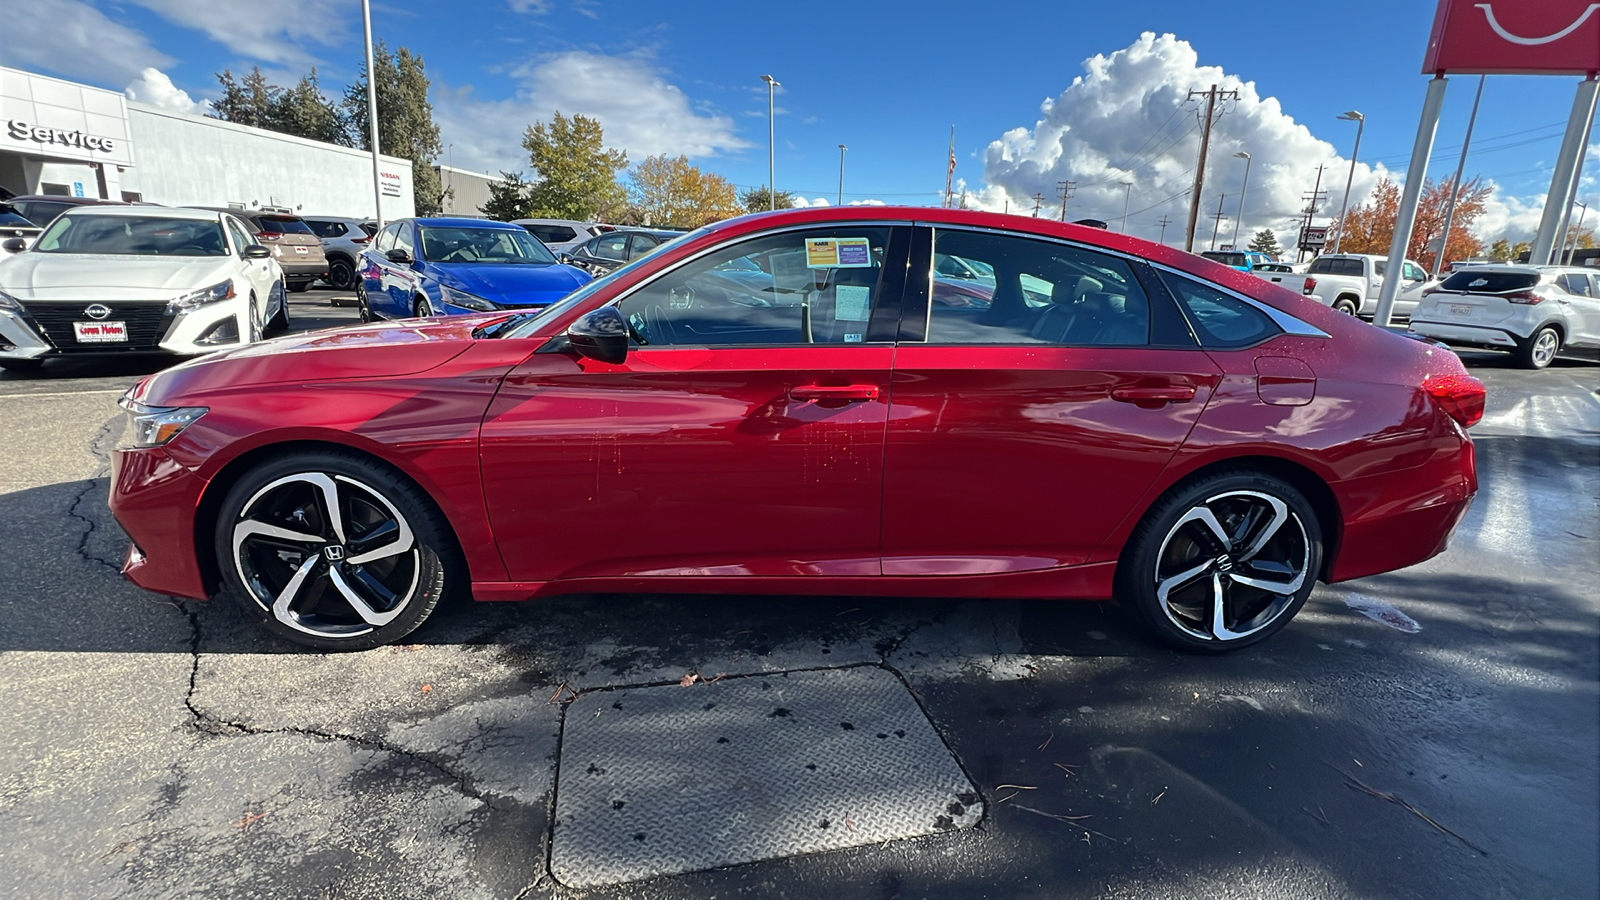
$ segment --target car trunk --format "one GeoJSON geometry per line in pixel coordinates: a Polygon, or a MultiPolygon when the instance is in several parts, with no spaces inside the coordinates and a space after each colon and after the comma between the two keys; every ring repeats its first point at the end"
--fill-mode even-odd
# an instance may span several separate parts
{"type": "Polygon", "coordinates": [[[1438,321],[1465,325],[1494,326],[1512,316],[1519,306],[1538,301],[1539,297],[1533,291],[1540,281],[1538,274],[1518,272],[1469,272],[1452,274],[1429,298],[1436,304],[1433,318],[1438,321]]]}
{"type": "Polygon", "coordinates": [[[258,236],[264,245],[272,248],[275,256],[286,271],[292,273],[297,270],[316,268],[325,272],[327,263],[320,239],[297,217],[285,216],[259,215],[256,221],[261,230],[258,236]]]}

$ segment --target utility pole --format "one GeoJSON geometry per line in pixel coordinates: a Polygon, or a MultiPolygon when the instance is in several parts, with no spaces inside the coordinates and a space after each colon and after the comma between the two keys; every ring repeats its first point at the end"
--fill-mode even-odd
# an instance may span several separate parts
{"type": "Polygon", "coordinates": [[[1036,193],[1033,197],[1035,204],[1033,212],[1033,217],[1038,219],[1041,204],[1043,199],[1042,193],[1036,193]]]}
{"type": "Polygon", "coordinates": [[[1226,195],[1222,194],[1219,198],[1219,203],[1217,213],[1213,216],[1214,220],[1214,226],[1213,235],[1211,240],[1210,249],[1214,251],[1216,248],[1216,241],[1220,227],[1220,221],[1223,216],[1222,210],[1226,195]]]}
{"type": "Polygon", "coordinates": [[[1216,104],[1218,99],[1240,99],[1237,90],[1221,91],[1214,83],[1208,91],[1190,91],[1188,99],[1192,100],[1199,96],[1206,97],[1201,142],[1191,199],[1184,246],[1185,252],[1193,252],[1193,247],[1204,181],[1205,171],[1213,123],[1216,116],[1216,104]]]}
{"type": "Polygon", "coordinates": [[[1131,192],[1132,182],[1120,182],[1125,188],[1125,199],[1124,212],[1122,217],[1121,228],[1122,233],[1127,234],[1127,223],[1128,213],[1131,197],[1131,192]]]}
{"type": "Polygon", "coordinates": [[[1061,198],[1060,221],[1064,223],[1066,220],[1066,210],[1068,202],[1077,182],[1067,180],[1057,182],[1061,198]]]}
{"type": "Polygon", "coordinates": [[[1160,222],[1161,230],[1158,242],[1164,245],[1164,232],[1166,227],[1171,223],[1168,216],[1163,215],[1163,216],[1160,222]]]}
{"type": "Polygon", "coordinates": [[[1305,230],[1311,227],[1317,205],[1326,198],[1328,192],[1320,190],[1320,182],[1325,166],[1319,166],[1313,192],[1301,196],[1308,203],[1303,210],[1304,217],[1302,221],[1300,234],[1297,238],[1297,263],[1301,260],[1304,252],[1303,239],[1305,230]]]}

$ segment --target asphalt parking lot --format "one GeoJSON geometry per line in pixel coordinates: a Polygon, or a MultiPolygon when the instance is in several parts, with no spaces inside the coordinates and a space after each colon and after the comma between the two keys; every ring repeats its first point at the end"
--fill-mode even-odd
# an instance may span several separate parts
{"type": "MultiPolygon", "coordinates": [[[[0,500],[0,895],[19,898],[98,897],[985,897],[1582,898],[1600,895],[1600,364],[1564,358],[1543,373],[1517,370],[1504,355],[1465,353],[1469,367],[1489,385],[1489,414],[1475,430],[1482,491],[1447,554],[1408,570],[1318,590],[1294,623],[1266,646],[1215,659],[1155,647],[1119,608],[1088,603],[585,595],[518,605],[464,604],[440,611],[403,646],[328,657],[274,642],[225,602],[177,602],[136,590],[118,575],[125,542],[106,508],[108,456],[122,426],[115,396],[156,363],[54,365],[35,376],[0,375],[0,410],[14,423],[0,500]],[[954,793],[947,814],[925,818],[895,773],[924,765],[954,793]],[[749,781],[782,804],[808,805],[807,833],[781,830],[787,810],[742,807],[749,781]],[[729,742],[712,739],[719,708],[773,709],[729,742]],[[587,795],[642,823],[617,832],[572,805],[587,795]],[[724,867],[692,872],[694,858],[724,867]]],[[[290,296],[297,330],[355,320],[321,291],[290,296]]]]}

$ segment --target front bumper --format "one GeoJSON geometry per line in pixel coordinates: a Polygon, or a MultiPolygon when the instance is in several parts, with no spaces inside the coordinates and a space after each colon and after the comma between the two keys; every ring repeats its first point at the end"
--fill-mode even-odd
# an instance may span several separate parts
{"type": "Polygon", "coordinates": [[[204,486],[201,479],[175,461],[163,448],[121,449],[114,452],[109,505],[114,516],[132,541],[122,573],[133,583],[146,590],[178,597],[205,599],[210,595],[200,568],[195,536],[195,516],[204,486]]]}
{"type": "Polygon", "coordinates": [[[96,321],[84,311],[93,301],[51,302],[25,301],[23,313],[0,308],[0,359],[25,360],[64,356],[112,355],[135,353],[165,353],[189,357],[241,344],[241,336],[249,334],[248,310],[244,301],[219,303],[188,310],[172,310],[166,302],[119,302],[102,304],[112,309],[101,321],[125,323],[126,341],[95,343],[79,342],[73,323],[96,321]]]}

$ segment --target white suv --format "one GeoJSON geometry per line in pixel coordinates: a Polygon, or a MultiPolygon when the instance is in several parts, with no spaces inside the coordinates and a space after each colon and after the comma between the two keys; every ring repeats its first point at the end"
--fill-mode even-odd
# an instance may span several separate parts
{"type": "Polygon", "coordinates": [[[511,222],[525,229],[554,253],[570,252],[586,242],[591,238],[610,230],[596,224],[567,220],[541,219],[516,219],[511,222]]]}
{"type": "Polygon", "coordinates": [[[1587,348],[1600,347],[1600,282],[1592,270],[1562,266],[1490,265],[1468,268],[1450,275],[1438,288],[1427,291],[1411,316],[1411,331],[1453,344],[1511,350],[1524,368],[1540,369],[1548,366],[1562,347],[1587,348]]]}

